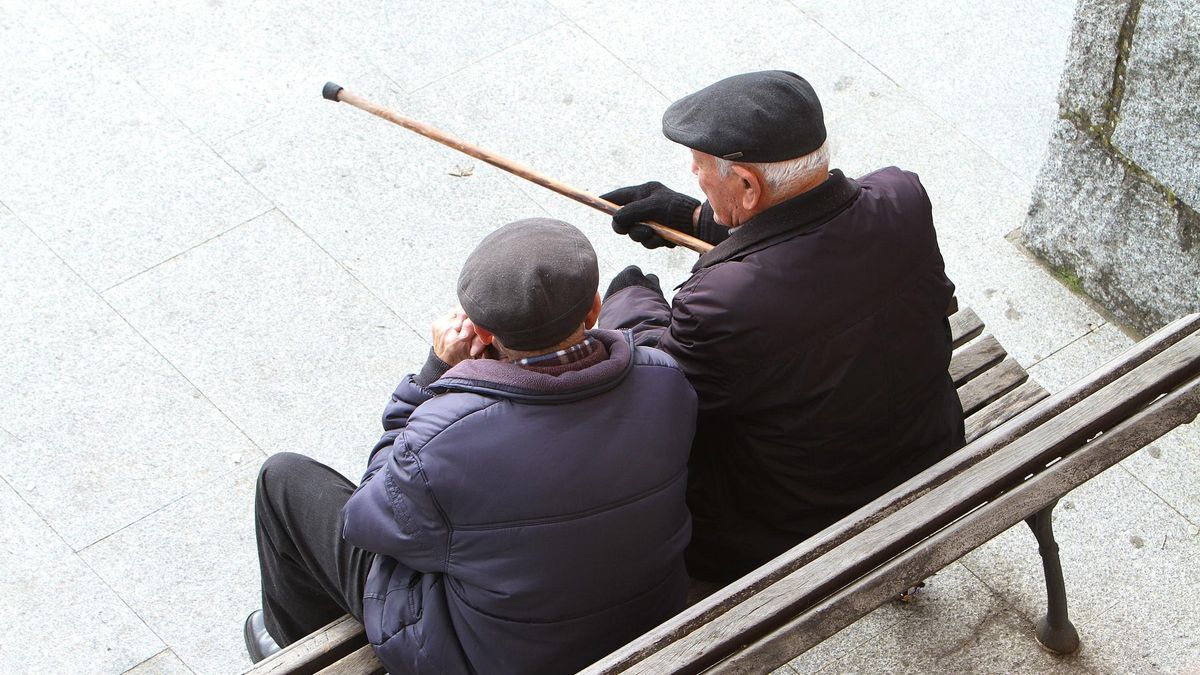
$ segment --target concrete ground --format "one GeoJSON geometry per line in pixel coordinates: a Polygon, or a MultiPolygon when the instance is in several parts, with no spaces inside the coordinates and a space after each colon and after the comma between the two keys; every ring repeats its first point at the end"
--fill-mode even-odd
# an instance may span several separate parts
{"type": "MultiPolygon", "coordinates": [[[[318,94],[327,79],[592,191],[654,179],[698,193],[683,152],[659,136],[659,116],[669,101],[727,74],[780,67],[806,74],[824,100],[836,165],[852,175],[893,163],[919,172],[932,198],[943,251],[959,293],[1036,379],[1055,391],[1125,349],[1133,340],[1054,279],[1006,236],[1022,225],[1051,120],[1074,7],[1072,1],[961,2],[852,0],[678,2],[549,0],[460,2],[114,0],[102,3],[0,0],[0,626],[0,672],[227,673],[247,667],[240,622],[260,602],[251,514],[255,472],[267,454],[286,450],[310,454],[356,478],[378,431],[378,415],[398,378],[419,364],[428,348],[428,324],[454,302],[452,283],[464,255],[485,232],[518,217],[549,214],[576,223],[595,239],[605,279],[630,262],[658,272],[670,286],[684,279],[693,256],[685,251],[649,253],[609,232],[605,217],[318,94]]],[[[780,672],[1183,672],[1200,670],[1198,432],[1194,425],[1141,452],[1067,496],[1057,514],[1071,608],[1085,647],[1068,659],[1041,652],[1030,634],[1045,602],[1033,536],[1017,527],[934,576],[917,603],[884,607],[792,662],[780,672]]]]}

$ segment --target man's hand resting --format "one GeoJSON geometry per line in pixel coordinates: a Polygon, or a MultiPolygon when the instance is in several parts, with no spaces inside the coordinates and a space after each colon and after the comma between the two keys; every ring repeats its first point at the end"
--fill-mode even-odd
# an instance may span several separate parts
{"type": "Polygon", "coordinates": [[[653,274],[645,275],[637,265],[630,265],[613,277],[604,297],[605,301],[614,294],[623,289],[635,286],[646,288],[661,296],[663,295],[658,277],[653,274]]]}

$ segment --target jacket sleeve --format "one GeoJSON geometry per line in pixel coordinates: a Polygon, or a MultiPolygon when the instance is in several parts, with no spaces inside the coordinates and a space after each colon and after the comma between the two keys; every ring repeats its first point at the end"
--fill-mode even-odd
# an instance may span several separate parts
{"type": "Polygon", "coordinates": [[[633,330],[635,345],[653,347],[657,345],[664,331],[671,321],[671,309],[662,295],[642,286],[630,286],[611,295],[604,301],[597,323],[600,328],[615,330],[633,330]]]}
{"type": "Polygon", "coordinates": [[[393,558],[417,571],[431,572],[444,570],[448,528],[429,486],[418,454],[410,446],[406,431],[414,411],[435,395],[426,386],[449,368],[431,350],[428,361],[420,373],[407,375],[393,393],[383,415],[384,434],[372,449],[367,469],[359,486],[343,509],[343,538],[354,546],[393,558]]]}
{"type": "Polygon", "coordinates": [[[710,276],[714,268],[707,268],[693,275],[676,294],[670,307],[662,296],[642,287],[630,287],[617,292],[604,303],[598,322],[603,329],[632,329],[637,345],[657,347],[673,356],[698,395],[700,410],[715,410],[727,407],[736,400],[732,376],[744,354],[735,345],[736,333],[735,322],[729,320],[729,308],[719,299],[723,291],[710,276]]]}
{"type": "Polygon", "coordinates": [[[391,447],[406,426],[413,411],[420,405],[434,396],[433,392],[417,383],[417,376],[411,374],[406,376],[392,394],[383,414],[382,421],[384,432],[381,438],[373,447],[369,456],[368,465],[360,484],[365,484],[381,468],[387,453],[382,451],[391,447]]]}
{"type": "Polygon", "coordinates": [[[343,510],[343,538],[356,547],[390,557],[419,572],[445,572],[448,528],[428,483],[419,453],[410,448],[407,436],[402,430],[395,442],[377,453],[378,468],[352,495],[343,510]]]}

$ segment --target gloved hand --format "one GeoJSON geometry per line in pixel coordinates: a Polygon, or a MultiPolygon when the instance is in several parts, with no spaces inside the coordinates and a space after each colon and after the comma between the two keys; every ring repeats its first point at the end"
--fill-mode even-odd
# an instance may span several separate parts
{"type": "Polygon", "coordinates": [[[650,182],[641,185],[621,188],[605,194],[601,198],[622,206],[613,216],[612,229],[619,234],[626,235],[649,249],[665,246],[674,247],[673,243],[666,241],[643,222],[653,221],[686,234],[694,234],[693,215],[700,201],[681,193],[676,192],[657,182],[650,182]]]}
{"type": "Polygon", "coordinates": [[[659,295],[663,295],[658,277],[653,274],[645,275],[637,265],[630,265],[613,277],[603,299],[607,300],[610,296],[619,291],[632,286],[640,286],[651,290],[659,295]]]}

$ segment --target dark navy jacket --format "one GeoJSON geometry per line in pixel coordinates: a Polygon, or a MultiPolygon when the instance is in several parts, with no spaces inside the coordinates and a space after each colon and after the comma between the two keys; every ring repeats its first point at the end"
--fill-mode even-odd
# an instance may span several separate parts
{"type": "Polygon", "coordinates": [[[815,189],[758,214],[700,258],[669,306],[661,296],[641,287],[626,288],[606,300],[599,320],[601,327],[634,329],[638,344],[655,344],[675,358],[699,393],[700,409],[691,460],[689,496],[694,532],[688,555],[689,572],[701,578],[725,582],[761,565],[951,453],[963,444],[963,414],[947,369],[952,350],[946,310],[955,288],[944,272],[927,195],[916,175],[891,166],[854,181],[836,171],[815,189]]]}
{"type": "Polygon", "coordinates": [[[609,351],[604,362],[554,377],[495,360],[464,361],[425,389],[410,375],[398,386],[384,414],[385,434],[375,448],[364,481],[346,505],[344,536],[351,544],[377,554],[365,587],[364,622],[368,637],[390,673],[573,673],[683,609],[688,583],[682,556],[690,535],[690,518],[685,504],[686,466],[695,423],[696,395],[670,357],[656,350],[633,346],[629,332],[591,331],[609,351]]]}

